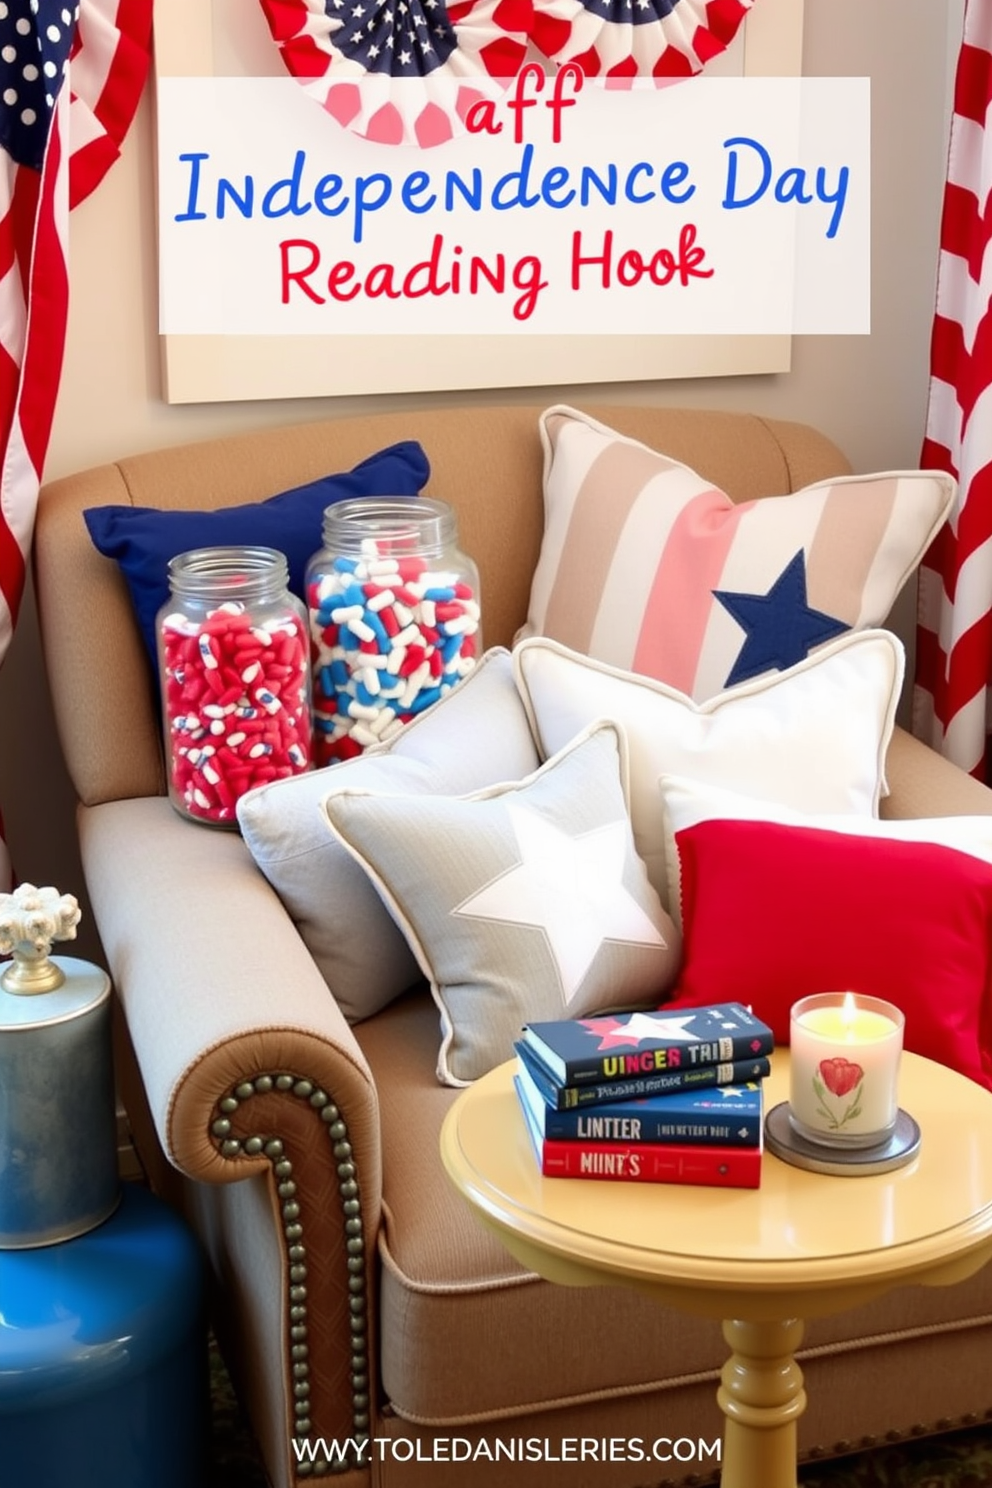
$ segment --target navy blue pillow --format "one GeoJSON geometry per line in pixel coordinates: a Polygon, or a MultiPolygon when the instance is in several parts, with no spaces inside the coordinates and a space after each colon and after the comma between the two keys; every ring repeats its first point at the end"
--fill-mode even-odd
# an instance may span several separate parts
{"type": "Polygon", "coordinates": [[[328,475],[260,502],[212,511],[167,511],[119,504],[84,510],[83,515],[92,540],[101,553],[117,561],[123,573],[153,665],[157,669],[155,618],[169,596],[167,562],[177,554],[202,547],[252,545],[272,547],[287,555],[291,591],[305,602],[304,578],[307,561],[321,546],[324,508],[344,499],[367,496],[417,496],[431,475],[428,459],[419,443],[405,440],[373,454],[346,473],[328,475]]]}

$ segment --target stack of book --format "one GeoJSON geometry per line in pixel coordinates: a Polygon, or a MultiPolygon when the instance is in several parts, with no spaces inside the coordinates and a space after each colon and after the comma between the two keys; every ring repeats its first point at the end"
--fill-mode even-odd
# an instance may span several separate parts
{"type": "Polygon", "coordinates": [[[763,1150],[763,1078],[769,1073],[773,1039],[771,1029],[742,1004],[725,1003],[668,1013],[663,1009],[572,1020],[556,1020],[526,1024],[515,1046],[517,1061],[514,1081],[540,1168],[544,1175],[757,1188],[763,1150]]]}

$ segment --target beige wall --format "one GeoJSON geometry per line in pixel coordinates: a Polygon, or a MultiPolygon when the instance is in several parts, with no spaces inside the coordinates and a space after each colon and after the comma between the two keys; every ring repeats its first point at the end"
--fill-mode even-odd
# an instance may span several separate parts
{"type": "MultiPolygon", "coordinates": [[[[929,334],[933,305],[936,240],[945,157],[948,86],[959,37],[963,0],[805,0],[804,71],[811,75],[869,75],[872,81],[872,331],[868,337],[797,337],[791,372],[757,377],[546,389],[548,402],[599,397],[740,408],[817,423],[847,451],[856,468],[863,470],[917,465],[925,415],[929,334]]],[[[127,453],[254,426],[387,406],[416,408],[428,403],[492,398],[492,393],[175,406],[161,402],[156,327],[152,110],[147,96],[120,160],[95,195],[73,213],[71,224],[72,304],[64,375],[46,474],[53,477],[127,453]]],[[[82,882],[73,843],[71,794],[60,765],[40,666],[32,600],[29,592],[10,653],[0,673],[0,798],[18,876],[78,893],[82,882]]],[[[911,637],[911,597],[897,612],[896,628],[911,637]]],[[[498,395],[530,399],[533,389],[498,395]]],[[[108,746],[113,745],[113,720],[108,720],[108,746]]],[[[78,952],[92,953],[84,935],[78,952]]]]}

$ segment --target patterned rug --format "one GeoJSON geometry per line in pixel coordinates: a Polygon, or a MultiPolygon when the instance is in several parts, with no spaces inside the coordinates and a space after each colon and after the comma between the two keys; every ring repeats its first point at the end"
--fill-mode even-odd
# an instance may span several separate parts
{"type": "Polygon", "coordinates": [[[881,1448],[822,1464],[808,1464],[798,1474],[803,1488],[988,1488],[992,1483],[992,1426],[985,1425],[936,1437],[881,1448]]]}
{"type": "Polygon", "coordinates": [[[269,1488],[269,1481],[261,1466],[260,1459],[242,1414],[215,1342],[211,1337],[209,1354],[211,1393],[211,1437],[209,1451],[208,1488],[269,1488]]]}
{"type": "MultiPolygon", "coordinates": [[[[827,1462],[806,1464],[799,1472],[800,1488],[992,1488],[992,1423],[938,1437],[902,1443],[827,1462]]],[[[217,1349],[211,1343],[212,1431],[209,1488],[270,1488],[217,1349]]]]}

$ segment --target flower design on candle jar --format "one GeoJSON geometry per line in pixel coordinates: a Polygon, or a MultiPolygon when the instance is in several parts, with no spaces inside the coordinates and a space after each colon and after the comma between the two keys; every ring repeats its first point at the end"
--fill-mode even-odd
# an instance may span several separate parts
{"type": "Polygon", "coordinates": [[[832,1130],[840,1130],[846,1123],[859,1115],[861,1110],[860,1101],[864,1071],[860,1065],[841,1056],[821,1060],[813,1077],[813,1085],[818,1101],[818,1110],[828,1122],[832,1130]],[[839,1101],[854,1092],[853,1099],[841,1113],[829,1108],[832,1104],[827,1095],[839,1101]]]}
{"type": "Polygon", "coordinates": [[[838,1097],[846,1095],[858,1085],[863,1077],[863,1070],[861,1066],[842,1057],[838,1056],[820,1061],[819,1072],[823,1081],[830,1093],[838,1097]]]}

